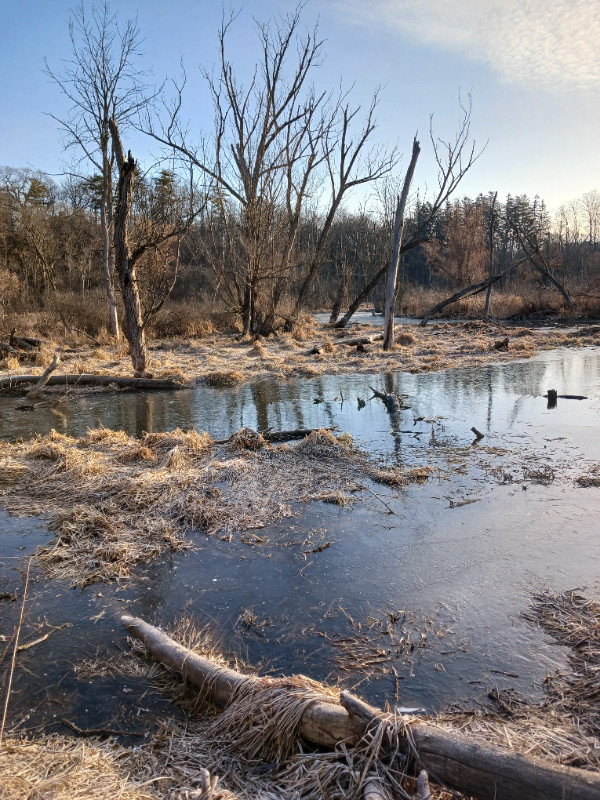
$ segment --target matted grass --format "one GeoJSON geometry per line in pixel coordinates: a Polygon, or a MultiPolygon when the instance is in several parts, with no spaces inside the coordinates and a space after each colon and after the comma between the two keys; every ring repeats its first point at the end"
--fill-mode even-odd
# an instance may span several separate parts
{"type": "Polygon", "coordinates": [[[36,552],[39,563],[50,575],[84,585],[127,577],[135,563],[147,562],[164,552],[182,550],[190,546],[186,534],[193,529],[231,541],[235,533],[263,527],[280,518],[294,514],[293,505],[314,500],[328,500],[342,505],[352,500],[350,492],[359,489],[358,479],[369,473],[369,458],[354,447],[351,437],[321,430],[294,444],[270,445],[255,431],[241,430],[224,443],[214,443],[206,433],[176,431],[147,434],[139,439],[100,426],[78,440],[52,431],[49,435],[14,444],[0,442],[0,503],[15,515],[45,514],[56,537],[36,552]]]}
{"type": "MultiPolygon", "coordinates": [[[[598,343],[598,336],[593,329],[569,332],[560,329],[542,330],[473,321],[456,324],[433,323],[423,328],[416,326],[397,326],[396,344],[393,350],[383,351],[381,342],[372,342],[364,353],[343,344],[344,340],[359,335],[376,335],[379,329],[369,325],[354,325],[347,331],[318,326],[310,319],[298,331],[256,340],[218,333],[196,338],[171,338],[149,343],[148,370],[157,378],[173,378],[184,383],[204,382],[215,387],[234,386],[243,382],[273,376],[280,378],[356,373],[368,374],[392,370],[409,371],[415,373],[530,357],[539,351],[561,347],[579,347],[598,343]],[[508,337],[508,349],[500,352],[493,345],[508,337]],[[310,354],[315,347],[319,348],[318,354],[310,354]]],[[[60,371],[132,376],[131,360],[125,347],[106,342],[101,349],[73,343],[61,356],[60,371]]],[[[16,367],[14,363],[0,359],[0,378],[17,373],[41,373],[56,349],[63,350],[63,343],[48,347],[39,364],[16,367]]],[[[106,389],[77,387],[76,392],[106,391],[106,389]]]]}

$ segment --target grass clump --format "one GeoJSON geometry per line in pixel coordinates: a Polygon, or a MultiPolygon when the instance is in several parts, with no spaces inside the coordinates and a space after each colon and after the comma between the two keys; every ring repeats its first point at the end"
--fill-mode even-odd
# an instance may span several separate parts
{"type": "Polygon", "coordinates": [[[189,530],[198,530],[230,540],[235,532],[261,528],[279,518],[292,515],[293,504],[316,499],[325,488],[335,498],[346,498],[345,491],[354,486],[364,460],[347,436],[336,437],[328,431],[316,431],[298,444],[273,446],[255,431],[241,430],[225,442],[215,443],[207,433],[190,430],[146,434],[139,440],[101,426],[77,440],[57,433],[14,444],[0,442],[0,503],[15,515],[45,514],[56,538],[36,551],[38,561],[52,576],[83,585],[128,577],[135,564],[148,562],[167,551],[179,551],[189,547],[189,530]]]}

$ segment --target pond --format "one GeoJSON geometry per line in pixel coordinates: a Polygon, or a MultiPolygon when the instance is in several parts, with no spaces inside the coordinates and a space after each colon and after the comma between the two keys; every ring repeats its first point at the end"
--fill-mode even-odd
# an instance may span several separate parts
{"type": "MultiPolygon", "coordinates": [[[[285,674],[301,672],[317,679],[341,680],[371,701],[435,709],[450,703],[473,704],[491,687],[510,687],[539,698],[544,674],[566,664],[563,651],[520,618],[535,591],[547,585],[558,591],[578,587],[598,591],[600,488],[581,488],[572,480],[600,460],[600,349],[548,352],[530,360],[425,374],[337,376],[291,381],[267,380],[230,389],[199,387],[174,393],[86,395],[56,409],[16,410],[14,398],[0,398],[0,436],[11,440],[54,429],[77,437],[98,424],[136,434],[182,427],[207,430],[214,438],[225,438],[243,425],[257,428],[338,427],[379,460],[408,467],[422,463],[434,468],[429,482],[400,491],[372,484],[351,508],[314,503],[261,532],[270,546],[249,547],[194,534],[195,549],[142,569],[126,584],[79,589],[40,578],[30,585],[29,624],[65,626],[20,655],[11,700],[11,717],[52,730],[66,715],[84,727],[134,717],[142,725],[174,710],[138,679],[78,678],[75,668],[82,660],[113,657],[126,642],[117,617],[125,611],[162,626],[185,614],[213,628],[226,646],[251,661],[285,674]],[[400,412],[391,413],[369,388],[398,393],[405,403],[400,412]],[[561,399],[548,409],[547,389],[587,399],[561,399]],[[472,426],[485,435],[474,443],[472,426]],[[402,646],[395,630],[408,634],[402,646]]],[[[22,593],[22,559],[50,536],[42,521],[0,515],[0,591],[22,593]]],[[[1,602],[0,631],[9,632],[18,616],[20,602],[1,602]]]]}

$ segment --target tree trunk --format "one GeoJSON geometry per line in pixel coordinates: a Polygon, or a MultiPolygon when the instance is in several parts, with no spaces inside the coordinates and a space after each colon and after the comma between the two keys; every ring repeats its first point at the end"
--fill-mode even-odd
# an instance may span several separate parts
{"type": "MultiPolygon", "coordinates": [[[[490,212],[489,237],[489,268],[488,277],[491,278],[494,276],[494,238],[495,206],[497,198],[497,190],[493,197],[490,212]]],[[[493,289],[493,284],[489,284],[487,291],[484,312],[484,318],[488,320],[491,301],[491,297],[493,289]]]]}
{"type": "Polygon", "coordinates": [[[110,332],[118,341],[120,337],[120,332],[116,300],[113,292],[112,279],[115,267],[114,249],[110,239],[111,230],[109,207],[111,200],[109,166],[108,158],[104,154],[103,163],[104,170],[103,181],[103,192],[101,208],[101,224],[103,244],[103,279],[109,306],[110,324],[110,332]]]}
{"type": "MultiPolygon", "coordinates": [[[[483,800],[597,800],[600,795],[600,774],[573,768],[567,768],[500,748],[487,746],[465,736],[426,723],[410,723],[408,740],[411,753],[416,755],[422,766],[444,784],[483,800]]],[[[139,639],[159,662],[182,673],[183,677],[202,690],[206,699],[220,706],[227,706],[241,683],[254,682],[259,683],[265,679],[255,676],[246,676],[227,667],[221,667],[176,642],[160,630],[134,617],[124,616],[120,619],[131,635],[139,639]]],[[[332,702],[313,702],[305,711],[300,720],[299,733],[306,741],[331,749],[343,741],[349,747],[360,739],[368,724],[382,720],[382,712],[343,692],[341,699],[342,706],[332,702]]]]}
{"type": "Polygon", "coordinates": [[[394,341],[394,314],[395,310],[397,277],[404,225],[404,215],[409,192],[420,150],[419,143],[415,137],[413,143],[412,156],[406,174],[401,194],[397,204],[394,229],[393,251],[387,274],[384,308],[384,337],[383,350],[392,349],[394,341]]]}
{"type": "Polygon", "coordinates": [[[135,375],[142,377],[146,369],[147,353],[141,311],[141,307],[136,279],[135,262],[132,257],[128,239],[128,228],[132,202],[135,162],[130,151],[126,161],[124,156],[118,128],[113,118],[110,122],[111,134],[119,168],[119,179],[117,193],[117,204],[114,222],[114,238],[115,264],[124,303],[125,334],[128,341],[135,375]]]}

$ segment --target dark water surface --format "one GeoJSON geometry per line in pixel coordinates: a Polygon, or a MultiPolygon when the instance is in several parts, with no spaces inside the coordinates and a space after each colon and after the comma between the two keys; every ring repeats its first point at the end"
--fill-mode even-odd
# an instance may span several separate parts
{"type": "MultiPolygon", "coordinates": [[[[398,683],[391,674],[361,685],[358,691],[373,702],[393,701],[399,685],[399,703],[434,708],[457,701],[474,703],[487,688],[510,686],[538,698],[545,673],[565,664],[565,653],[520,618],[535,590],[547,585],[558,591],[583,586],[591,595],[599,590],[600,539],[597,525],[600,489],[575,487],[572,478],[600,460],[600,349],[549,352],[527,361],[417,375],[401,374],[322,377],[299,381],[268,380],[226,390],[201,387],[174,393],[91,395],[73,400],[58,415],[45,408],[32,413],[15,410],[15,398],[0,397],[0,437],[13,440],[54,429],[77,437],[99,424],[133,433],[195,427],[222,439],[242,426],[279,429],[332,426],[351,433],[359,444],[387,462],[409,466],[420,463],[436,467],[432,480],[401,492],[374,485],[378,497],[366,492],[352,509],[315,503],[260,533],[271,545],[253,548],[195,534],[195,549],[140,570],[128,584],[79,588],[41,579],[31,583],[27,640],[36,639],[35,625],[69,625],[20,655],[10,705],[13,721],[28,716],[26,725],[60,729],[60,717],[69,717],[83,728],[125,720],[131,730],[173,709],[138,679],[82,679],[75,668],[83,659],[109,657],[127,645],[117,617],[123,610],[163,625],[186,613],[202,624],[210,623],[225,644],[255,663],[264,662],[280,673],[302,672],[318,679],[339,677],[351,686],[362,679],[360,671],[340,672],[335,650],[324,636],[357,636],[346,614],[368,627],[370,618],[382,618],[386,611],[415,613],[414,638],[427,631],[426,646],[416,647],[410,662],[395,662],[398,683]],[[368,387],[403,394],[407,409],[391,415],[368,387]],[[523,464],[553,470],[556,477],[548,486],[526,478],[523,464]],[[588,397],[580,401],[559,399],[556,409],[547,409],[546,390],[588,397]],[[306,539],[333,544],[321,552],[307,553],[306,539]],[[257,622],[249,630],[238,621],[245,609],[257,622]],[[486,435],[478,445],[472,444],[471,425],[486,435]]],[[[12,518],[0,513],[0,592],[23,592],[22,559],[51,536],[42,522],[12,518]]],[[[18,616],[20,602],[1,601],[0,635],[8,637],[18,616]]]]}

